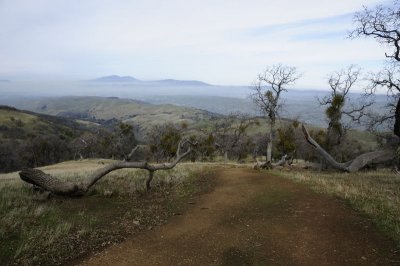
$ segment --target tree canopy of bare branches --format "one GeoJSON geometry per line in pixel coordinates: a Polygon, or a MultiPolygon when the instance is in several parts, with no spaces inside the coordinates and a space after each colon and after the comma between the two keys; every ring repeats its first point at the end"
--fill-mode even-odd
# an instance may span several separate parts
{"type": "Polygon", "coordinates": [[[370,74],[369,78],[370,82],[370,86],[367,88],[366,93],[368,95],[373,95],[378,89],[382,88],[387,90],[388,103],[386,105],[386,111],[382,113],[383,112],[369,112],[368,114],[369,120],[367,125],[369,129],[373,130],[380,127],[386,128],[390,128],[396,136],[400,137],[400,67],[398,62],[390,62],[379,72],[374,74],[370,74]]]}
{"type": "Polygon", "coordinates": [[[386,114],[374,114],[370,115],[371,119],[371,127],[378,124],[382,124],[386,122],[394,122],[393,131],[396,136],[400,137],[400,103],[398,95],[400,92],[400,73],[399,69],[400,55],[400,1],[396,0],[390,5],[379,5],[374,8],[363,7],[363,10],[355,14],[354,18],[355,28],[349,35],[352,39],[361,37],[372,38],[383,45],[389,48],[391,52],[385,52],[385,57],[388,58],[387,66],[380,72],[370,77],[371,85],[369,88],[369,93],[372,94],[379,88],[384,88],[388,90],[388,95],[392,97],[392,102],[396,104],[388,105],[389,109],[386,114]]]}
{"type": "Polygon", "coordinates": [[[384,5],[379,5],[374,8],[369,8],[364,6],[362,11],[356,13],[353,19],[356,26],[354,30],[350,32],[350,37],[353,38],[364,37],[373,38],[380,43],[389,47],[393,50],[389,53],[385,53],[386,57],[400,62],[400,9],[399,11],[400,1],[396,0],[392,5],[382,6],[384,5]]]}
{"type": "Polygon", "coordinates": [[[224,119],[216,122],[214,126],[215,143],[219,150],[223,153],[225,158],[225,162],[227,161],[229,152],[235,152],[238,160],[242,159],[243,155],[246,154],[246,148],[248,148],[249,144],[246,140],[246,132],[248,128],[254,125],[259,125],[259,121],[257,119],[249,117],[248,115],[237,113],[233,113],[224,119]]]}
{"type": "Polygon", "coordinates": [[[287,91],[287,87],[294,84],[301,76],[295,67],[287,66],[280,64],[267,67],[263,73],[259,74],[257,79],[254,83],[250,97],[260,110],[266,116],[269,126],[267,154],[267,162],[272,160],[272,143],[274,135],[274,129],[279,112],[282,107],[282,101],[281,97],[282,93],[287,91]]]}
{"type": "Polygon", "coordinates": [[[342,141],[346,133],[347,129],[351,127],[350,124],[345,126],[342,120],[343,116],[346,116],[350,119],[351,123],[361,123],[361,119],[366,115],[365,113],[366,109],[372,105],[374,102],[366,97],[362,97],[354,102],[348,95],[350,91],[359,78],[360,74],[360,69],[355,67],[353,64],[346,69],[334,72],[329,76],[328,81],[331,90],[329,95],[319,100],[320,105],[327,106],[325,113],[328,119],[328,125],[326,142],[326,146],[330,147],[341,144],[342,141]]]}

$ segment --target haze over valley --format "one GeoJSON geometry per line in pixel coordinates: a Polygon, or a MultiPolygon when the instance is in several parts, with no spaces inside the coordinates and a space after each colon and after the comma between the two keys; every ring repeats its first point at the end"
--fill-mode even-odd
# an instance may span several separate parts
{"type": "MultiPolygon", "coordinates": [[[[143,81],[131,76],[110,75],[90,80],[78,81],[11,81],[0,83],[0,104],[13,106],[22,109],[38,112],[42,112],[41,108],[33,107],[33,103],[40,101],[44,103],[48,97],[54,98],[68,96],[83,96],[116,97],[123,99],[130,99],[152,104],[169,104],[190,107],[224,115],[235,113],[240,113],[258,116],[262,114],[249,97],[253,85],[243,86],[225,86],[208,84],[201,81],[166,79],[150,81],[143,81]]],[[[324,112],[324,107],[319,104],[317,99],[328,95],[328,90],[310,90],[291,88],[282,97],[285,108],[281,112],[282,118],[298,119],[306,123],[321,126],[326,126],[326,120],[324,112]]],[[[388,100],[386,96],[377,94],[375,98],[376,103],[375,108],[383,112],[388,100]]],[[[356,101],[363,93],[351,93],[352,100],[356,101]]]]}

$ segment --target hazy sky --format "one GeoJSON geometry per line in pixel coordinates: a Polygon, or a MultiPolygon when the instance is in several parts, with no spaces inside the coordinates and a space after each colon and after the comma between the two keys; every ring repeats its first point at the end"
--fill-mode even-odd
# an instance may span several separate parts
{"type": "Polygon", "coordinates": [[[379,69],[384,56],[384,49],[372,40],[346,40],[347,31],[352,29],[352,14],[364,5],[370,6],[383,2],[370,0],[305,0],[301,1],[291,0],[158,0],[112,0],[108,1],[74,0],[0,0],[0,79],[86,79],[110,74],[131,75],[141,79],[159,79],[163,78],[196,79],[215,84],[249,85],[267,65],[282,63],[296,66],[304,75],[296,87],[305,88],[326,88],[326,77],[328,73],[355,63],[369,70],[379,69]]]}

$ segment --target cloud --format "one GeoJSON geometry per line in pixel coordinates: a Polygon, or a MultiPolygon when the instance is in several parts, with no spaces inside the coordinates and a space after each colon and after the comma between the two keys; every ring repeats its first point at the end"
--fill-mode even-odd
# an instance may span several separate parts
{"type": "Polygon", "coordinates": [[[326,73],[351,63],[374,67],[383,56],[382,48],[372,41],[359,40],[351,41],[346,39],[346,31],[352,27],[351,20],[353,12],[357,11],[363,4],[370,5],[377,4],[374,0],[337,1],[315,0],[294,1],[290,0],[272,1],[263,0],[243,1],[206,0],[202,1],[188,0],[149,0],[125,1],[121,0],[77,1],[48,0],[24,1],[2,0],[0,7],[0,76],[14,76],[21,79],[28,74],[44,77],[90,78],[111,73],[133,75],[143,79],[168,77],[187,79],[198,79],[217,84],[250,84],[253,78],[268,65],[280,62],[297,66],[305,74],[298,86],[320,87],[324,85],[326,73]]]}
{"type": "Polygon", "coordinates": [[[248,37],[261,37],[270,36],[277,33],[286,32],[295,30],[297,31],[302,30],[306,30],[310,28],[318,27],[319,28],[326,27],[330,28],[335,27],[335,28],[340,27],[344,25],[348,25],[350,23],[345,23],[351,21],[353,13],[346,13],[348,14],[343,14],[335,16],[330,17],[309,19],[294,21],[287,23],[278,24],[274,24],[252,28],[248,29],[244,31],[244,35],[248,37]]]}

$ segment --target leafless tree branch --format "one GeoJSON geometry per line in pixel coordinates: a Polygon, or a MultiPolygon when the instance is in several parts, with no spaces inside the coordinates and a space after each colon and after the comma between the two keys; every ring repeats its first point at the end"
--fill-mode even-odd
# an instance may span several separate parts
{"type": "Polygon", "coordinates": [[[159,170],[166,170],[171,169],[175,166],[192,151],[190,142],[188,148],[183,153],[181,150],[188,141],[182,140],[178,143],[178,147],[175,160],[169,163],[151,164],[146,161],[142,162],[138,162],[118,161],[103,167],[97,170],[86,178],[84,182],[80,183],[76,183],[64,181],[47,174],[37,169],[24,169],[18,173],[22,180],[28,183],[32,184],[56,195],[77,196],[82,196],[97,182],[103,177],[109,173],[116,170],[126,168],[134,168],[148,170],[149,175],[146,181],[146,188],[150,189],[152,180],[155,172],[159,170]]]}

